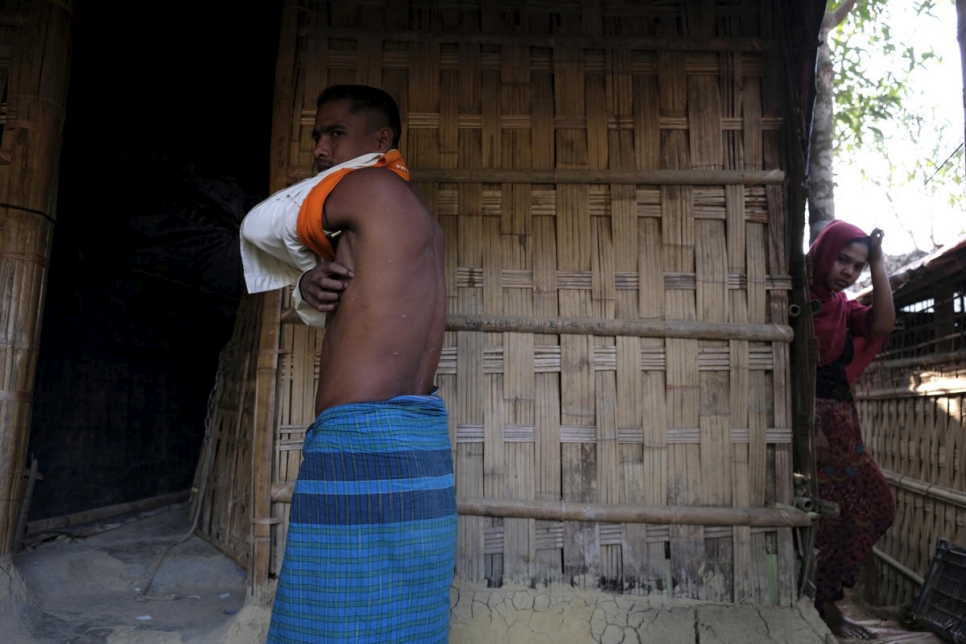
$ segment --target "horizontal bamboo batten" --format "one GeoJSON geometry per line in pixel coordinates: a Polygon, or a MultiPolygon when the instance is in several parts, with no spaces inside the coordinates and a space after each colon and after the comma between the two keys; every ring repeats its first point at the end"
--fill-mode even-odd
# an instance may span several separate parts
{"type": "Polygon", "coordinates": [[[911,570],[892,557],[887,554],[877,547],[873,547],[873,553],[881,560],[885,563],[905,576],[918,586],[922,586],[925,580],[923,576],[911,570]]]}
{"type": "MultiPolygon", "coordinates": [[[[684,37],[664,38],[642,37],[624,37],[620,39],[574,35],[567,35],[567,46],[575,48],[602,50],[617,48],[654,51],[739,52],[761,53],[773,50],[776,44],[769,39],[749,38],[690,38],[684,37]]],[[[408,43],[431,43],[435,44],[460,43],[479,45],[507,45],[551,48],[558,42],[553,36],[532,35],[528,36],[491,34],[476,34],[464,32],[441,33],[431,31],[414,33],[409,31],[378,32],[379,39],[391,42],[408,43]]],[[[373,31],[353,29],[339,29],[339,36],[348,40],[373,37],[373,31]]],[[[629,15],[622,12],[622,17],[635,14],[632,8],[629,15]]],[[[559,9],[557,5],[547,10],[559,9]]]]}
{"type": "Polygon", "coordinates": [[[572,334],[594,336],[616,336],[658,338],[674,338],[708,340],[733,340],[790,343],[794,337],[790,327],[776,324],[734,324],[679,321],[641,320],[616,320],[589,318],[565,318],[539,319],[508,316],[489,316],[447,315],[447,331],[461,331],[554,334],[572,334]]]}
{"type": "MultiPolygon", "coordinates": [[[[457,511],[462,516],[535,519],[549,521],[568,521],[670,525],[739,526],[754,527],[806,527],[811,525],[811,520],[807,514],[794,508],[740,508],[677,506],[665,506],[647,507],[622,504],[607,505],[560,501],[510,500],[506,499],[457,497],[457,511]]],[[[291,503],[295,484],[275,484],[272,489],[272,502],[291,503]]]]}
{"type": "MultiPolygon", "coordinates": [[[[446,331],[460,331],[546,334],[662,338],[682,338],[704,340],[736,340],[758,342],[775,342],[790,343],[794,339],[791,327],[785,325],[769,324],[760,325],[649,320],[607,320],[592,318],[566,318],[538,319],[507,316],[470,316],[453,314],[447,316],[446,331]]],[[[293,309],[288,309],[283,316],[282,323],[298,323],[302,322],[293,309]]]]}
{"type": "MultiPolygon", "coordinates": [[[[786,178],[784,172],[778,170],[762,171],[690,170],[512,170],[490,169],[441,169],[411,168],[411,180],[415,183],[461,184],[468,183],[503,184],[578,184],[643,185],[684,185],[697,186],[742,185],[750,186],[782,184],[786,178]]],[[[303,178],[311,176],[307,173],[298,173],[292,178],[303,178]]]]}
{"type": "Polygon", "coordinates": [[[671,185],[752,185],[781,184],[785,178],[784,173],[776,170],[758,172],[738,171],[688,170],[543,170],[460,170],[440,169],[434,170],[413,168],[411,176],[412,182],[454,183],[592,184],[671,185]]]}
{"type": "Polygon", "coordinates": [[[961,508],[966,509],[966,493],[906,477],[883,469],[883,474],[889,483],[896,487],[916,493],[924,497],[943,501],[961,508]]]}

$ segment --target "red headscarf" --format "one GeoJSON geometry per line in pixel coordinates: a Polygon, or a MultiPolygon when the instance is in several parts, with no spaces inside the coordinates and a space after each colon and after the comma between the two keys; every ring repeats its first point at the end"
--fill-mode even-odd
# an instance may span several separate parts
{"type": "MultiPolygon", "coordinates": [[[[811,259],[812,279],[810,286],[810,297],[821,305],[813,317],[815,332],[819,341],[820,351],[819,366],[831,363],[842,354],[850,324],[850,315],[861,320],[860,326],[867,330],[871,319],[868,308],[855,301],[850,301],[844,293],[830,290],[825,284],[825,279],[832,268],[842,249],[855,239],[867,239],[868,235],[858,227],[840,220],[833,220],[821,232],[809,248],[808,255],[811,259]]],[[[852,363],[846,371],[850,381],[854,380],[871,361],[882,342],[883,338],[871,338],[860,335],[854,339],[854,354],[852,363]]],[[[854,320],[852,330],[857,330],[854,320]]]]}

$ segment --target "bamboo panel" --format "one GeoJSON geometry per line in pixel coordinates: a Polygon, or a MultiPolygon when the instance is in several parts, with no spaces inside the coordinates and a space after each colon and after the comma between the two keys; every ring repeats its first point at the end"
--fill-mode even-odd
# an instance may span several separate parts
{"type": "Polygon", "coordinates": [[[17,534],[24,484],[24,475],[30,431],[32,401],[55,212],[56,190],[69,73],[72,14],[70,7],[30,1],[20,6],[18,19],[3,28],[2,41],[10,45],[4,86],[7,114],[0,143],[0,282],[0,401],[0,558],[8,558],[21,535],[17,534]]]}
{"type": "Polygon", "coordinates": [[[200,533],[234,558],[242,566],[249,566],[251,553],[249,549],[251,495],[252,422],[257,361],[253,359],[257,352],[262,301],[257,297],[246,297],[240,302],[231,339],[220,354],[215,404],[210,421],[210,433],[206,438],[199,460],[200,465],[194,483],[195,493],[192,512],[198,512],[200,533]]]}
{"type": "MultiPolygon", "coordinates": [[[[782,88],[766,52],[775,43],[758,39],[760,3],[701,3],[662,5],[534,2],[508,9],[496,3],[368,3],[307,2],[297,33],[281,46],[294,79],[279,140],[293,148],[283,172],[288,181],[309,174],[315,94],[333,81],[380,84],[401,102],[402,146],[417,188],[439,218],[445,234],[448,328],[437,380],[449,407],[458,495],[509,512],[514,503],[573,502],[604,509],[630,503],[650,507],[713,505],[744,512],[787,497],[791,482],[786,304],[781,293],[791,286],[784,260],[783,163],[776,144],[784,120],[780,96],[762,96],[761,87],[782,88]]],[[[483,516],[460,516],[458,576],[489,583],[564,581],[599,584],[629,592],[733,601],[791,601],[790,530],[741,526],[659,525],[496,512],[483,516]]],[[[288,324],[280,350],[274,464],[276,486],[290,483],[318,366],[297,356],[317,352],[320,334],[288,324]]],[[[273,520],[283,520],[287,508],[279,496],[273,520]]]]}

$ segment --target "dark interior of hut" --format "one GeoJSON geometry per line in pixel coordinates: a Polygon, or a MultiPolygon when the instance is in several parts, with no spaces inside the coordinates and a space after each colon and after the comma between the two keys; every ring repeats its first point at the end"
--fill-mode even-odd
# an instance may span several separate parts
{"type": "Polygon", "coordinates": [[[236,229],[245,212],[267,194],[269,141],[280,6],[276,1],[240,5],[221,0],[196,3],[179,0],[164,3],[96,2],[78,5],[73,26],[71,72],[60,174],[57,215],[36,383],[29,454],[37,459],[43,479],[37,483],[29,511],[31,521],[188,489],[191,483],[204,434],[207,399],[215,383],[219,351],[230,336],[242,284],[236,229]]]}

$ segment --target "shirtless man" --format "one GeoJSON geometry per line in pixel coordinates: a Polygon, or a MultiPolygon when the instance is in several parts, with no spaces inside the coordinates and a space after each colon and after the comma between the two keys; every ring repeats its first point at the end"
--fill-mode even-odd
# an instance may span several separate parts
{"type": "MultiPolygon", "coordinates": [[[[268,642],[444,642],[448,641],[449,591],[455,559],[456,523],[455,494],[445,406],[435,393],[433,378],[440,357],[445,321],[442,230],[409,183],[384,167],[366,167],[348,173],[328,195],[321,213],[325,230],[335,231],[335,262],[324,262],[301,278],[299,286],[305,303],[329,313],[321,351],[315,422],[307,431],[302,464],[294,494],[287,544],[268,642]]],[[[394,101],[382,91],[360,86],[335,86],[320,94],[314,130],[316,167],[320,172],[365,154],[394,150],[400,135],[399,117],[394,101]]]]}

